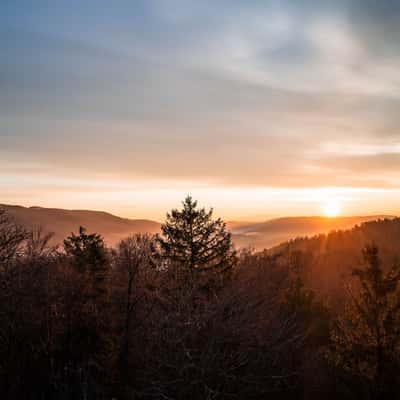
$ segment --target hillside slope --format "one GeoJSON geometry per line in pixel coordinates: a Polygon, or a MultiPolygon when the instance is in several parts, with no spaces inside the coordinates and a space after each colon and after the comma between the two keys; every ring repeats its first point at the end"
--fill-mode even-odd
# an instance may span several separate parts
{"type": "Polygon", "coordinates": [[[275,219],[259,223],[245,223],[241,225],[236,223],[231,229],[236,244],[240,247],[245,247],[250,245],[256,250],[260,250],[272,247],[296,237],[312,236],[336,230],[342,230],[349,229],[357,225],[368,221],[386,218],[394,218],[386,216],[354,216],[350,217],[339,217],[335,218],[317,217],[291,217],[275,219]]]}
{"type": "Polygon", "coordinates": [[[304,277],[308,284],[317,290],[329,295],[333,298],[343,290],[343,278],[349,275],[352,267],[356,267],[360,265],[362,258],[361,253],[363,248],[368,244],[376,244],[379,248],[382,261],[387,269],[400,259],[400,218],[388,218],[375,221],[369,221],[348,230],[333,231],[329,233],[307,238],[300,238],[288,241],[268,250],[272,253],[287,255],[299,250],[305,254],[306,265],[304,273],[304,277]]]}
{"type": "Polygon", "coordinates": [[[11,216],[20,224],[31,229],[36,229],[40,227],[45,231],[54,233],[53,241],[56,243],[62,243],[63,239],[73,232],[77,232],[80,226],[85,227],[88,231],[100,233],[109,245],[114,245],[121,239],[133,233],[155,233],[159,231],[160,225],[158,222],[142,219],[131,219],[121,218],[108,213],[99,211],[77,210],[70,210],[33,207],[28,208],[19,206],[0,205],[11,216]]]}

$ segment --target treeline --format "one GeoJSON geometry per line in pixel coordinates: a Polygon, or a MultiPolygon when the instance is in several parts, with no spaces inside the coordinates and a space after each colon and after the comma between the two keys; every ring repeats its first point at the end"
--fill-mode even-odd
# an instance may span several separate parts
{"type": "Polygon", "coordinates": [[[352,268],[362,263],[362,249],[368,244],[374,243],[378,248],[384,269],[388,270],[400,255],[400,218],[387,218],[365,222],[348,230],[339,230],[311,237],[297,238],[284,243],[269,250],[270,254],[287,254],[295,252],[302,252],[307,260],[307,265],[303,270],[302,278],[307,286],[312,288],[320,294],[331,299],[331,302],[340,303],[343,299],[343,286],[352,268]]]}
{"type": "Polygon", "coordinates": [[[82,229],[65,239],[62,249],[49,246],[51,236],[42,232],[28,232],[14,223],[4,212],[0,212],[0,399],[123,399],[262,399],[266,398],[311,399],[382,399],[399,397],[400,384],[398,375],[400,356],[400,267],[396,264],[385,267],[380,260],[377,246],[365,246],[362,266],[355,266],[344,283],[340,302],[333,301],[305,284],[303,277],[310,263],[310,255],[297,250],[271,253],[236,252],[225,224],[188,197],[180,210],[171,210],[159,236],[135,235],[124,240],[114,249],[107,248],[101,236],[82,229]]]}

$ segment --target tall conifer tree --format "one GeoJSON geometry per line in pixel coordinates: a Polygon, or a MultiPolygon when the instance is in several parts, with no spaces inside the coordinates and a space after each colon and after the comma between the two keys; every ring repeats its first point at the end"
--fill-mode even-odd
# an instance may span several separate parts
{"type": "Polygon", "coordinates": [[[158,242],[160,246],[162,255],[164,258],[168,267],[176,268],[188,273],[188,276],[194,278],[202,276],[203,277],[223,278],[232,268],[236,261],[236,254],[232,244],[231,236],[226,228],[226,224],[219,218],[213,220],[213,210],[206,211],[205,208],[198,208],[197,203],[189,196],[182,202],[183,208],[180,210],[174,209],[167,215],[166,222],[161,226],[162,236],[158,236],[158,242]]]}

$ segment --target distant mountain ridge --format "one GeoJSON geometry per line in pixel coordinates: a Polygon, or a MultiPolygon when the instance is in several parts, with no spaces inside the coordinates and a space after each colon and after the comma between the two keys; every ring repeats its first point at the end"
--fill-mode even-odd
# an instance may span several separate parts
{"type": "Polygon", "coordinates": [[[300,237],[312,236],[320,234],[328,233],[332,231],[349,229],[357,225],[370,221],[384,219],[391,219],[395,216],[383,215],[375,215],[373,216],[361,216],[339,217],[333,218],[316,216],[306,217],[287,217],[269,220],[264,222],[250,224],[246,223],[242,225],[238,224],[231,228],[237,246],[244,247],[249,243],[256,250],[273,247],[283,242],[300,237]]]}
{"type": "Polygon", "coordinates": [[[40,227],[47,232],[54,233],[53,241],[60,244],[72,232],[77,232],[80,226],[85,227],[88,231],[100,233],[109,245],[115,245],[118,241],[127,236],[134,233],[158,233],[160,228],[160,223],[151,220],[122,218],[103,211],[79,210],[69,210],[52,208],[0,205],[18,223],[27,228],[36,229],[40,227]]]}
{"type": "MultiPolygon", "coordinates": [[[[160,222],[146,219],[136,219],[122,218],[103,211],[83,210],[72,210],[38,207],[26,207],[15,205],[0,205],[1,207],[20,224],[30,229],[36,229],[40,227],[47,232],[54,232],[53,242],[60,243],[72,232],[77,232],[80,226],[86,227],[89,232],[101,233],[108,245],[114,246],[118,241],[134,233],[150,233],[154,234],[160,231],[160,222]]],[[[234,221],[226,223],[232,234],[233,240],[237,247],[251,247],[258,251],[298,237],[311,236],[322,233],[327,233],[333,230],[348,229],[358,224],[368,221],[385,218],[393,218],[389,216],[381,216],[346,217],[331,218],[317,217],[290,217],[274,219],[262,222],[242,222],[234,221]]]]}

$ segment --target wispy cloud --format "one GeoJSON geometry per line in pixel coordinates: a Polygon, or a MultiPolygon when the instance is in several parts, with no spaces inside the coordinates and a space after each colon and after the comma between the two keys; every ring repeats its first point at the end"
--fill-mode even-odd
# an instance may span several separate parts
{"type": "Polygon", "coordinates": [[[203,185],[306,188],[322,186],[355,187],[398,187],[400,129],[400,8],[397,1],[348,0],[328,1],[204,1],[160,0],[111,3],[101,0],[94,6],[89,2],[8,2],[1,16],[0,46],[2,53],[0,61],[0,182],[6,182],[5,176],[24,174],[30,164],[32,176],[67,182],[79,175],[87,179],[107,179],[110,183],[115,180],[160,182],[179,181],[187,188],[203,185]]]}

